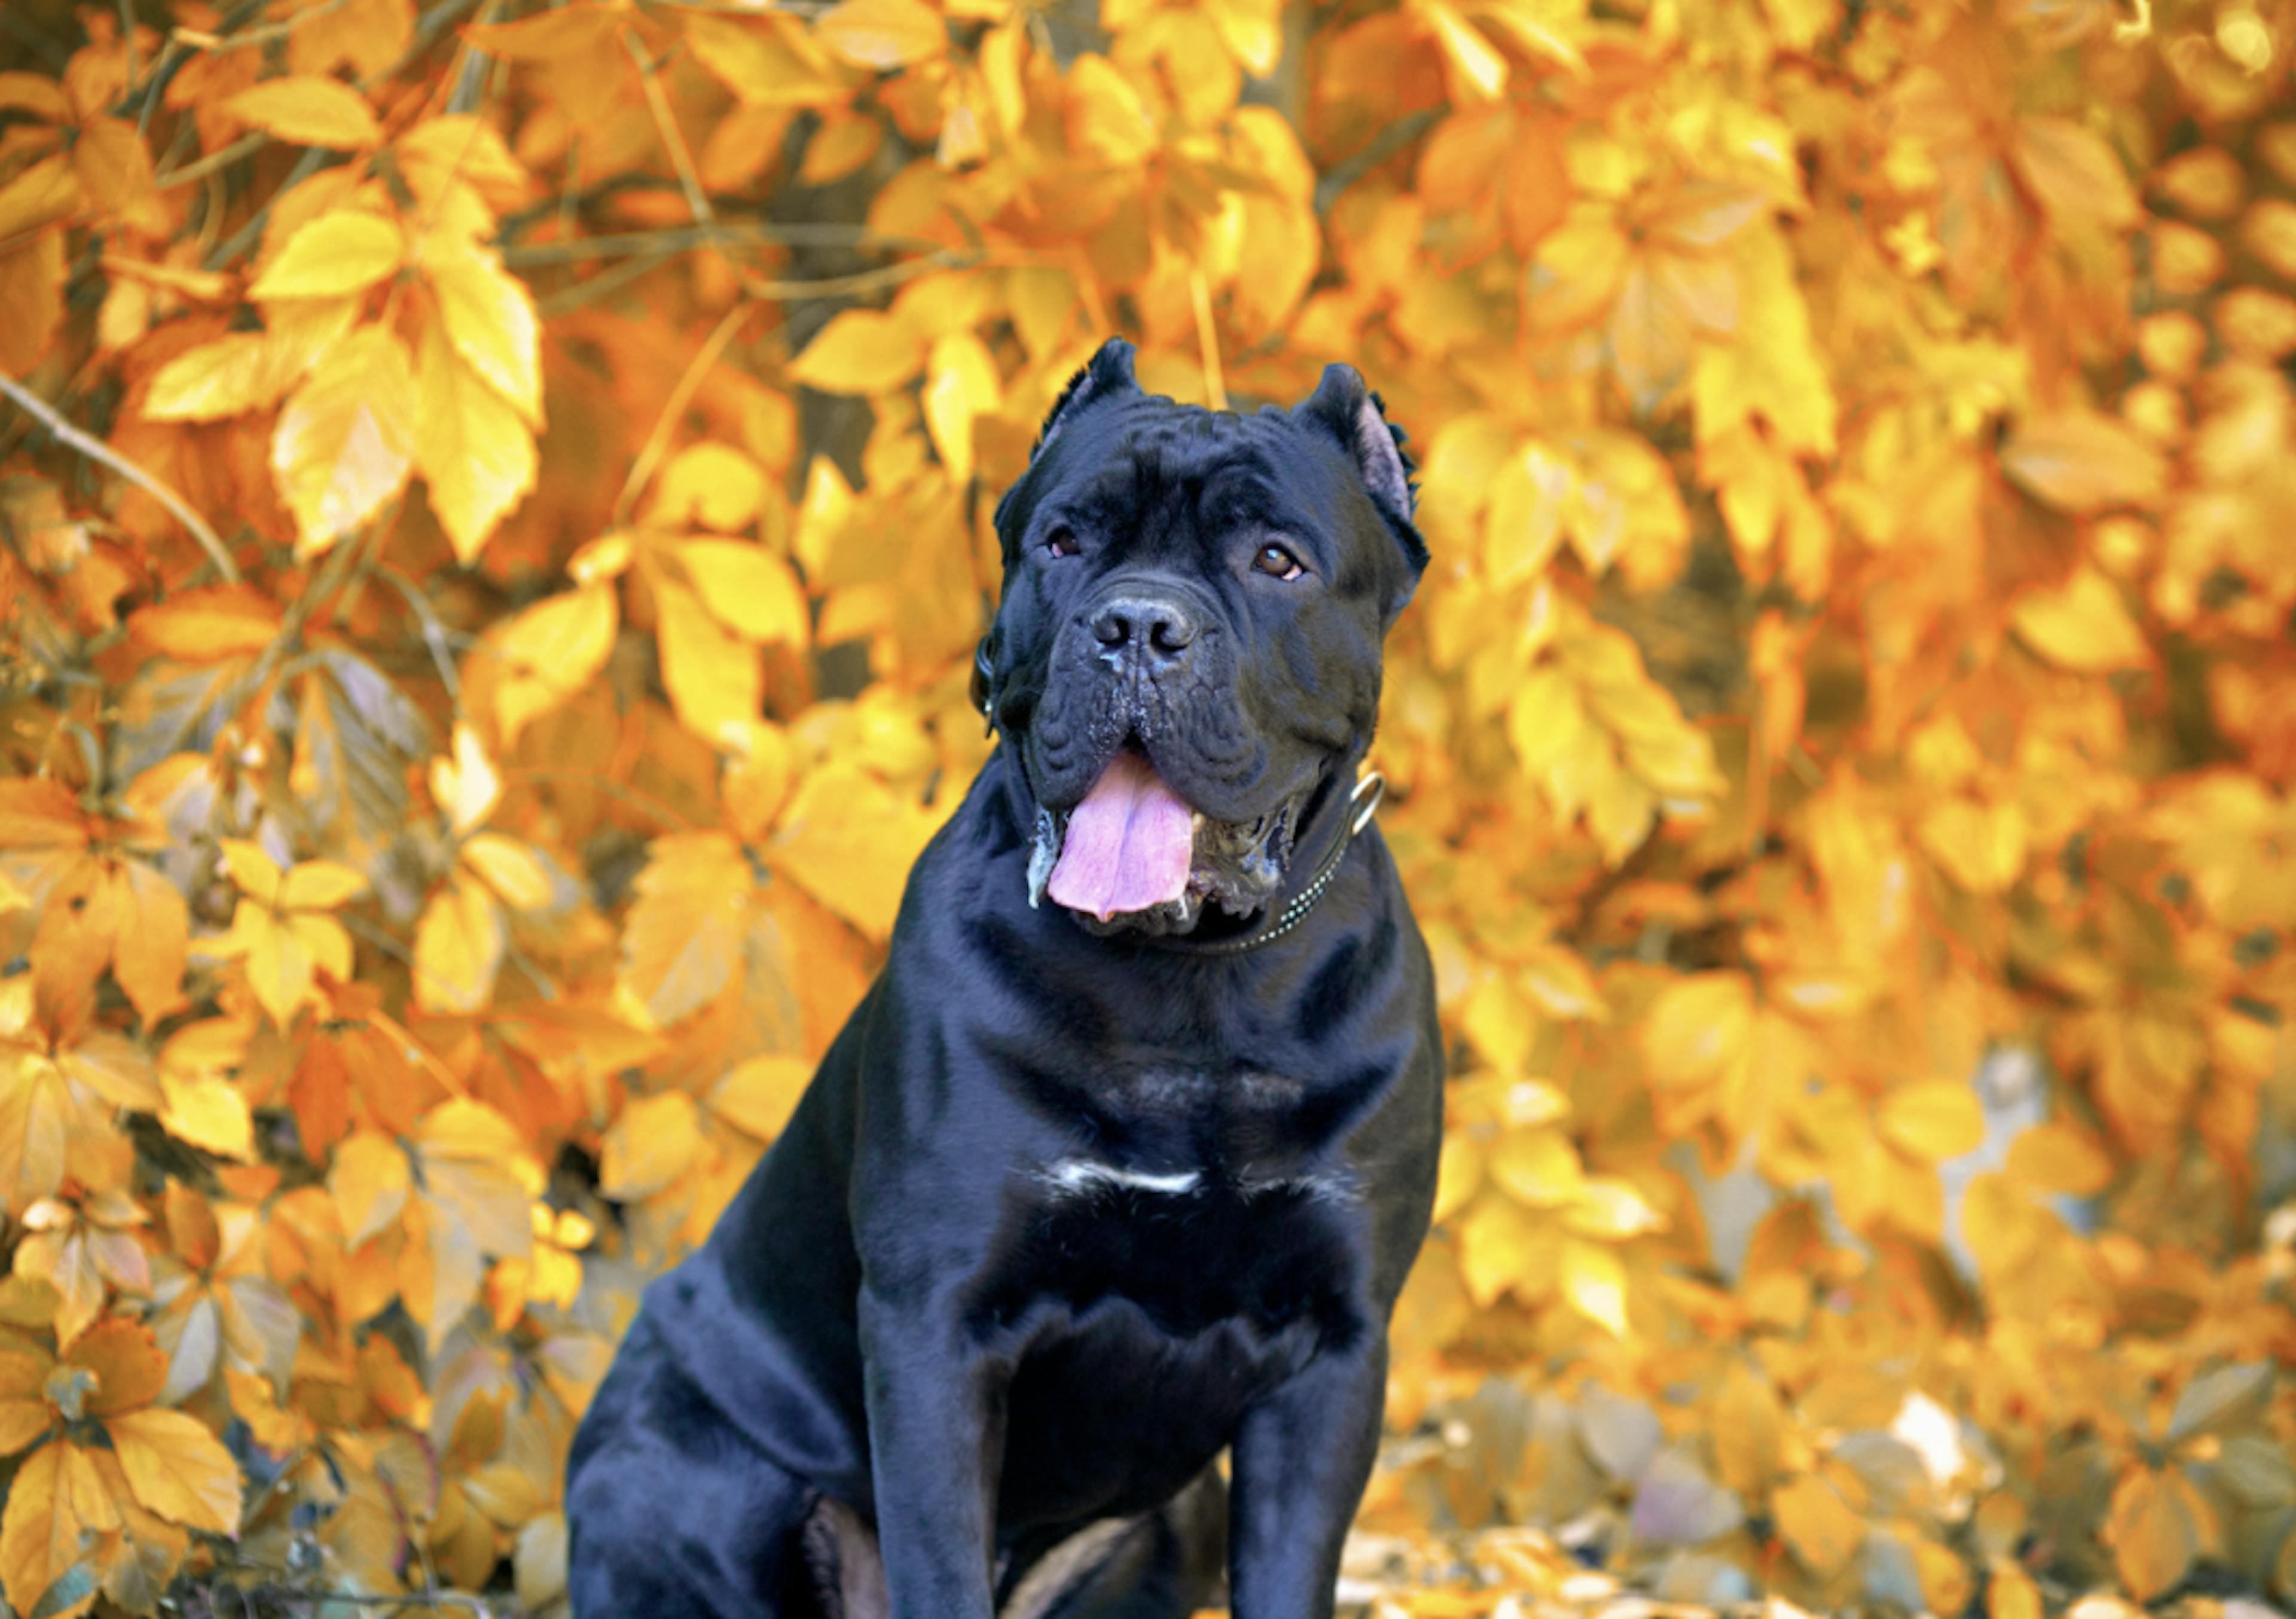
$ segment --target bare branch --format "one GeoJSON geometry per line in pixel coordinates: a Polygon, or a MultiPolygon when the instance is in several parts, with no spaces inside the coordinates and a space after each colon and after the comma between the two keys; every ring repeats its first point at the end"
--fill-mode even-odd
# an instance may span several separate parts
{"type": "Polygon", "coordinates": [[[160,501],[194,536],[226,580],[236,585],[242,577],[219,536],[170,486],[62,418],[54,409],[8,374],[0,372],[0,392],[45,425],[56,439],[131,481],[160,501]]]}

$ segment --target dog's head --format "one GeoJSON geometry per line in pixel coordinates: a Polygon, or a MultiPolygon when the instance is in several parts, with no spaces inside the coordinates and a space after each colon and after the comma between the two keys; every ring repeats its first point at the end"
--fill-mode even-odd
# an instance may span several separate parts
{"type": "Polygon", "coordinates": [[[1004,571],[999,612],[982,652],[977,692],[1018,759],[1037,812],[1030,901],[1047,894],[1097,931],[1165,933],[1192,931],[1208,901],[1239,917],[1261,908],[1280,885],[1306,814],[1342,799],[1376,721],[1383,635],[1411,596],[1427,556],[1413,522],[1409,469],[1377,398],[1351,366],[1332,365],[1311,397],[1288,412],[1267,407],[1253,416],[1180,405],[1138,387],[1129,343],[1111,339],[1072,381],[1048,418],[1029,468],[997,508],[1004,571]]]}

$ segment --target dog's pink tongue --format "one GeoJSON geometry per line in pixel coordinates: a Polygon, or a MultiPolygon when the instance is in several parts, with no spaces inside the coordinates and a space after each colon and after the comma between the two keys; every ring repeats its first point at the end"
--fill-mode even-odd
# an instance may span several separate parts
{"type": "Polygon", "coordinates": [[[1050,876],[1046,891],[1057,903],[1105,920],[1116,913],[1144,909],[1183,896],[1193,859],[1193,812],[1163,782],[1145,757],[1128,748],[1116,755],[1082,802],[1071,812],[1060,858],[1050,876]]]}

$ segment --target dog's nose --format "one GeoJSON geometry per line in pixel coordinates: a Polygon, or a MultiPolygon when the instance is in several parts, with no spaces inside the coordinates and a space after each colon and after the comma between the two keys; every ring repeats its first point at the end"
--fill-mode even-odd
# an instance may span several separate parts
{"type": "Polygon", "coordinates": [[[1168,661],[1184,653],[1197,638],[1201,626],[1185,604],[1172,597],[1124,596],[1103,603],[1090,622],[1091,632],[1107,652],[1132,651],[1136,655],[1153,655],[1168,661]]]}

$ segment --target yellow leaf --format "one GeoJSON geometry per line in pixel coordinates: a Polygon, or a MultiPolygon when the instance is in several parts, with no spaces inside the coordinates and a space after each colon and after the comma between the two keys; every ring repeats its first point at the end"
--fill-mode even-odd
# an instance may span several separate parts
{"type": "Polygon", "coordinates": [[[1664,1230],[1669,1222],[1632,1184],[1615,1177],[1599,1176],[1587,1178],[1563,1216],[1566,1229],[1579,1235],[1606,1240],[1624,1240],[1664,1230]]]}
{"type": "Polygon", "coordinates": [[[652,526],[676,528],[693,523],[723,533],[737,532],[758,521],[767,501],[767,473],[755,459],[727,445],[704,441],[682,450],[664,466],[651,502],[648,521],[652,526]]]}
{"type": "Polygon", "coordinates": [[[619,618],[611,587],[598,583],[550,596],[496,624],[488,634],[495,655],[494,715],[504,747],[512,747],[527,725],[581,688],[603,668],[613,645],[619,618]]]}
{"type": "Polygon", "coordinates": [[[281,139],[312,146],[360,151],[381,144],[383,133],[367,103],[357,92],[337,80],[313,75],[295,75],[259,84],[226,99],[221,110],[281,139]]]}
{"type": "Polygon", "coordinates": [[[1464,99],[1488,101],[1495,99],[1506,86],[1510,70],[1505,58],[1463,15],[1441,0],[1426,0],[1420,12],[1433,27],[1439,45],[1454,75],[1453,80],[1468,93],[1464,99]]]}
{"type": "Polygon", "coordinates": [[[947,30],[940,16],[918,0],[844,0],[815,21],[812,37],[838,57],[856,66],[882,71],[891,71],[947,53],[947,30]]]}
{"type": "Polygon", "coordinates": [[[1660,1083],[1709,1075],[1744,1051],[1753,1029],[1751,986],[1741,974],[1716,971],[1679,979],[1662,991],[1645,1016],[1642,1047],[1660,1083]]]}
{"type": "Polygon", "coordinates": [[[542,428],[537,316],[532,299],[524,284],[504,269],[492,251],[461,241],[440,246],[435,238],[425,245],[422,266],[437,296],[440,319],[455,351],[477,376],[511,404],[531,429],[542,428]]]}
{"type": "Polygon", "coordinates": [[[2149,666],[2152,656],[2143,632],[2124,604],[2118,588],[2096,570],[2084,565],[2058,590],[2033,589],[2020,596],[2011,611],[2011,623],[2021,639],[2046,658],[2062,668],[2089,674],[2149,666]]]}
{"type": "Polygon", "coordinates": [[[927,362],[923,406],[928,431],[953,483],[963,485],[971,481],[973,466],[973,422],[977,416],[998,409],[1002,397],[1001,381],[994,359],[980,339],[970,332],[952,332],[935,340],[927,362]]]}
{"type": "Polygon", "coordinates": [[[2160,450],[2123,422],[2095,411],[2069,411],[2022,420],[1999,453],[2004,471],[2040,501],[2079,516],[2121,505],[2149,505],[2160,500],[2167,483],[2167,464],[2160,450]]]}
{"type": "Polygon", "coordinates": [[[780,832],[767,851],[768,859],[828,908],[876,940],[888,936],[912,867],[940,820],[939,816],[899,797],[864,772],[848,766],[829,764],[807,778],[782,818],[780,832]]]}
{"type": "Polygon", "coordinates": [[[1556,1283],[1559,1254],[1552,1223],[1537,1219],[1509,1198],[1487,1196],[1478,1200],[1459,1223],[1458,1259],[1461,1278],[1478,1308],[1485,1309],[1511,1291],[1528,1303],[1538,1304],[1552,1295],[1556,1283]]]}
{"type": "Polygon", "coordinates": [[[600,1173],[600,1192],[619,1201],[636,1201],[664,1189],[690,1168],[701,1146],[698,1114],[692,1097],[678,1090],[631,1100],[603,1139],[600,1173]]]}
{"type": "Polygon", "coordinates": [[[280,868],[259,845],[249,840],[222,838],[217,841],[218,851],[234,883],[247,896],[267,908],[276,906],[283,875],[280,868]]]}
{"type": "Polygon", "coordinates": [[[1441,1225],[1466,1204],[1481,1184],[1483,1177],[1483,1153],[1478,1145],[1467,1135],[1456,1132],[1445,1136],[1439,1163],[1438,1182],[1431,1220],[1435,1224],[1441,1225]]]}
{"type": "MultiPolygon", "coordinates": [[[[244,1097],[228,1080],[213,1076],[182,1078],[163,1071],[160,1081],[167,1103],[160,1121],[168,1132],[180,1140],[239,1162],[250,1162],[255,1157],[251,1116],[244,1097]]],[[[274,1015],[283,1026],[289,1019],[274,1015]]]]}
{"type": "Polygon", "coordinates": [[[0,1587],[14,1613],[64,1619],[87,1610],[97,1596],[93,1573],[74,1566],[92,1547],[94,1530],[78,1517],[62,1484],[64,1454],[75,1449],[61,1438],[39,1448],[24,1462],[10,1483],[4,1512],[0,1512],[0,1587]],[[77,1576],[84,1590],[65,1583],[77,1576]]]}
{"type": "Polygon", "coordinates": [[[1559,1278],[1563,1296],[1577,1311],[1623,1338],[1627,1334],[1625,1270],[1621,1259],[1614,1250],[1576,1237],[1562,1239],[1559,1278]]]}
{"type": "Polygon", "coordinates": [[[107,1418],[104,1425],[137,1502],[155,1515],[190,1528],[231,1536],[238,1532],[241,1508],[240,1473],[229,1452],[201,1423],[181,1411],[147,1409],[107,1418]]]}
{"type": "Polygon", "coordinates": [[[1546,567],[1562,540],[1563,514],[1577,476],[1568,462],[1536,443],[1524,445],[1502,463],[1491,482],[1484,532],[1485,563],[1493,586],[1505,587],[1529,577],[1546,567]]]}
{"type": "Polygon", "coordinates": [[[417,924],[414,949],[414,989],[417,1004],[431,1013],[472,1013],[488,1005],[507,939],[504,922],[492,893],[458,871],[432,896],[417,924]]]}
{"type": "Polygon", "coordinates": [[[1489,1176],[1518,1202],[1533,1208],[1559,1208],[1575,1199],[1582,1189],[1584,1173],[1576,1150],[1562,1132],[1547,1129],[1510,1131],[1488,1153],[1487,1166],[1489,1176]]]}
{"type": "Polygon", "coordinates": [[[2210,1536],[2213,1515],[2177,1469],[2158,1470],[2139,1465],[2128,1467],[2112,1495],[2103,1537],[2112,1548],[2116,1567],[2130,1597],[2145,1603],[2179,1582],[2210,1536]]]}
{"type": "MultiPolygon", "coordinates": [[[[422,331],[413,387],[418,407],[413,422],[413,451],[423,472],[432,507],[462,563],[473,563],[497,526],[534,488],[539,469],[536,443],[517,407],[462,358],[440,325],[434,323],[422,331]]],[[[538,406],[526,412],[529,421],[538,421],[538,406]]]]}
{"type": "Polygon", "coordinates": [[[721,833],[668,834],[652,842],[647,865],[636,880],[636,900],[623,928],[619,988],[635,998],[658,1025],[678,1022],[718,995],[731,982],[739,962],[756,878],[741,847],[721,833]]]}
{"type": "Polygon", "coordinates": [[[496,897],[514,909],[531,910],[548,906],[554,892],[549,873],[538,855],[530,847],[496,833],[480,832],[467,839],[461,852],[466,866],[492,889],[496,897]]]}
{"type": "Polygon", "coordinates": [[[1866,1527],[1863,1518],[1845,1502],[1832,1484],[1815,1475],[1804,1473],[1784,1482],[1774,1493],[1771,1505],[1780,1535],[1806,1568],[1823,1577],[1843,1568],[1865,1541],[1866,1527]]]}
{"type": "Polygon", "coordinates": [[[403,487],[412,463],[416,402],[413,375],[404,347],[392,331],[371,325],[351,333],[326,355],[282,409],[273,438],[270,462],[283,501],[297,521],[299,555],[323,552],[373,515],[403,487]]]}
{"type": "Polygon", "coordinates": [[[818,333],[789,368],[792,381],[832,393],[873,395],[890,391],[916,375],[925,358],[922,344],[915,333],[896,317],[875,310],[857,309],[840,312],[818,333]]]}
{"type": "Polygon", "coordinates": [[[1997,1557],[1990,1569],[1987,1587],[1987,1612],[1989,1619],[2044,1619],[2044,1610],[2039,1592],[2032,1581],[2012,1559],[1997,1557]]]}
{"type": "Polygon", "coordinates": [[[1956,1081],[1937,1081],[1896,1088],[1882,1097],[1878,1122],[1882,1133],[1908,1156],[1931,1163],[1956,1157],[1974,1149],[1984,1138],[1984,1110],[1969,1083],[1956,1081]]]}
{"type": "Polygon", "coordinates": [[[737,539],[699,538],[680,542],[676,550],[691,584],[711,615],[742,638],[761,644],[787,644],[802,647],[808,629],[805,601],[795,576],[786,562],[758,546],[737,539]]]}
{"type": "Polygon", "coordinates": [[[396,1221],[405,1206],[412,1183],[406,1156],[393,1140],[374,1130],[359,1130],[339,1142],[328,1177],[328,1189],[341,1219],[346,1249],[356,1249],[396,1221]]]}
{"type": "Polygon", "coordinates": [[[433,801],[447,814],[451,833],[463,837],[483,822],[501,797],[501,779],[473,727],[459,721],[453,730],[451,756],[442,755],[430,760],[428,783],[433,801]]]}
{"type": "Polygon", "coordinates": [[[1751,1500],[1767,1489],[1781,1466],[1785,1419],[1783,1406],[1769,1378],[1742,1360],[1733,1358],[1711,1401],[1710,1422],[1717,1475],[1724,1484],[1751,1500]]]}
{"type": "Polygon", "coordinates": [[[764,694],[762,666],[757,649],[737,637],[704,607],[693,589],[665,579],[655,581],[656,642],[662,681],[680,721],[708,741],[720,744],[747,730],[761,715],[764,694]]]}
{"type": "Polygon", "coordinates": [[[815,1065],[806,1059],[767,1055],[748,1059],[729,1071],[709,1095],[710,1110],[749,1134],[768,1143],[782,1132],[808,1083],[815,1065]]]}
{"type": "Polygon", "coordinates": [[[299,862],[283,875],[276,902],[282,910],[305,910],[331,909],[366,890],[366,878],[355,869],[337,862],[321,859],[299,862]]]}
{"type": "Polygon", "coordinates": [[[404,256],[405,242],[398,227],[388,219],[357,210],[345,209],[322,215],[299,227],[250,287],[249,296],[259,300],[337,298],[357,294],[396,272],[404,256]]]}
{"type": "Polygon", "coordinates": [[[291,380],[274,361],[273,343],[266,333],[236,333],[185,351],[163,366],[154,375],[144,398],[144,415],[149,420],[201,422],[220,420],[275,403],[291,380]]]}
{"type": "Polygon", "coordinates": [[[2112,1160],[2092,1135],[2070,1124],[2051,1121],[2020,1133],[2010,1146],[2005,1171],[2011,1179],[2037,1191],[2078,1196],[2094,1196],[2110,1184],[2114,1172],[2112,1160]]]}

